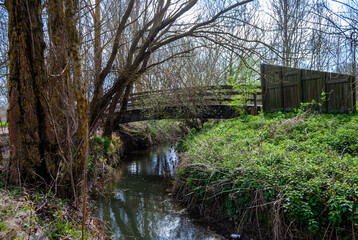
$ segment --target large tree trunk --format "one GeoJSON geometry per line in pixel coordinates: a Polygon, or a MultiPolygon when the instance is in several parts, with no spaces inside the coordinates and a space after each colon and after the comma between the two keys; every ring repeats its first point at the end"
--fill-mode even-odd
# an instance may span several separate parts
{"type": "Polygon", "coordinates": [[[125,88],[124,92],[124,88],[114,96],[108,110],[107,118],[106,118],[103,131],[103,137],[107,138],[112,139],[112,134],[114,130],[120,122],[124,119],[127,109],[129,97],[130,93],[131,93],[134,82],[137,79],[133,79],[125,88]],[[120,103],[120,108],[119,112],[116,112],[118,103],[119,105],[120,103]]]}
{"type": "Polygon", "coordinates": [[[80,47],[80,41],[78,32],[76,28],[77,21],[76,20],[76,14],[78,11],[78,0],[66,0],[66,18],[68,21],[66,25],[68,30],[68,44],[71,57],[73,77],[73,86],[75,90],[75,94],[77,105],[77,114],[76,149],[73,168],[74,178],[79,182],[83,181],[81,186],[77,186],[80,192],[86,192],[86,183],[89,153],[89,141],[88,108],[88,103],[85,84],[81,76],[81,70],[80,47]]]}
{"type": "Polygon", "coordinates": [[[119,113],[117,113],[113,122],[112,126],[112,130],[118,126],[122,121],[124,118],[127,111],[128,104],[129,98],[129,96],[132,90],[134,82],[131,83],[131,84],[127,86],[125,93],[122,99],[121,100],[121,107],[119,113]]]}
{"type": "Polygon", "coordinates": [[[48,65],[47,69],[49,69],[48,80],[49,87],[47,93],[49,111],[49,115],[51,126],[46,129],[50,142],[50,148],[51,152],[48,152],[46,160],[49,164],[52,175],[56,172],[60,172],[61,176],[55,179],[55,182],[61,185],[60,192],[62,196],[72,196],[76,197],[76,188],[73,173],[73,137],[76,126],[75,118],[74,91],[71,81],[71,69],[69,65],[69,55],[67,38],[69,38],[68,28],[66,24],[69,17],[65,15],[66,9],[64,0],[48,0],[47,4],[48,14],[48,20],[49,36],[50,40],[48,65]]]}
{"type": "Polygon", "coordinates": [[[77,0],[48,1],[50,42],[49,57],[49,73],[47,78],[44,68],[44,53],[43,26],[41,18],[41,0],[24,0],[6,1],[9,17],[10,66],[9,89],[10,104],[9,111],[9,129],[11,145],[11,159],[9,181],[15,184],[28,181],[38,181],[54,187],[63,197],[76,197],[78,192],[84,187],[78,184],[85,178],[88,155],[88,125],[87,100],[84,83],[81,78],[81,67],[79,55],[79,39],[76,27],[75,15],[77,11],[77,0]],[[75,100],[77,104],[77,114],[75,110],[75,100]],[[75,154],[72,149],[76,149],[75,154]]]}
{"type": "Polygon", "coordinates": [[[11,146],[11,159],[9,177],[9,181],[14,184],[29,180],[49,179],[49,175],[47,169],[45,161],[43,161],[48,140],[44,132],[44,128],[47,123],[45,115],[46,110],[44,97],[43,93],[46,86],[44,66],[44,51],[45,45],[43,37],[43,25],[41,17],[42,6],[41,5],[41,0],[30,0],[26,1],[19,0],[5,1],[9,16],[9,51],[10,65],[9,88],[9,130],[11,146]]]}
{"type": "Polygon", "coordinates": [[[122,94],[122,92],[117,92],[113,98],[111,104],[110,104],[107,112],[107,116],[105,119],[103,130],[103,137],[107,138],[112,139],[113,127],[113,123],[115,116],[115,112],[121,96],[122,94]]]}

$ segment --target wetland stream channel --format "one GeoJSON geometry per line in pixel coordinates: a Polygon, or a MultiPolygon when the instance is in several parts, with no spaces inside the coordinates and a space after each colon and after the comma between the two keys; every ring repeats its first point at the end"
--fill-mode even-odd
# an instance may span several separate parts
{"type": "Polygon", "coordinates": [[[174,147],[170,146],[161,146],[150,149],[131,153],[121,167],[116,172],[110,187],[114,193],[113,198],[103,198],[98,200],[97,205],[97,215],[107,223],[110,230],[111,239],[181,239],[185,240],[196,239],[217,239],[217,235],[213,234],[208,228],[206,224],[192,218],[186,213],[185,209],[168,196],[167,189],[173,180],[173,174],[178,158],[174,147]]]}

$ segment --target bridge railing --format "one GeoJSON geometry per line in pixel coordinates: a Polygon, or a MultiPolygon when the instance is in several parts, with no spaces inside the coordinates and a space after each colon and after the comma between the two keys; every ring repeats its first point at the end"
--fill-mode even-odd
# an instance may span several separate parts
{"type": "Polygon", "coordinates": [[[259,85],[254,91],[248,91],[243,88],[242,90],[238,90],[229,85],[221,85],[217,86],[195,87],[162,90],[150,91],[130,94],[128,105],[128,110],[151,108],[159,106],[188,105],[227,105],[232,104],[233,98],[239,96],[242,100],[241,106],[246,107],[260,107],[262,104],[261,90],[259,85]]]}

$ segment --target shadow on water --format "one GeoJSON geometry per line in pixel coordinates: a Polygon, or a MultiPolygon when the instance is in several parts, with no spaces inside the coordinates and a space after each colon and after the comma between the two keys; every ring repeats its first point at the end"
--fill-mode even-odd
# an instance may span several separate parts
{"type": "Polygon", "coordinates": [[[116,173],[111,186],[109,186],[114,192],[114,198],[104,198],[98,200],[98,216],[102,219],[109,223],[112,239],[215,239],[205,226],[198,224],[189,217],[181,207],[170,199],[166,194],[166,190],[169,186],[178,159],[175,151],[173,147],[158,147],[156,148],[134,153],[127,157],[129,161],[122,166],[116,173]]]}

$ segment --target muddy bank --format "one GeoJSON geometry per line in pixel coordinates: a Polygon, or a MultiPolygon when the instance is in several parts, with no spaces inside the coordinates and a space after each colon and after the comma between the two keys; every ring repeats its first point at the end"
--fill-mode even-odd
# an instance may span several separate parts
{"type": "Polygon", "coordinates": [[[192,195],[192,191],[187,187],[185,182],[176,180],[172,189],[171,196],[183,206],[186,207],[187,211],[194,217],[200,221],[205,222],[211,230],[226,239],[256,240],[261,238],[257,238],[257,232],[253,231],[254,227],[247,223],[246,223],[244,227],[238,230],[236,222],[225,215],[225,213],[221,211],[223,207],[223,202],[218,199],[213,199],[214,204],[209,207],[200,199],[192,195]]]}
{"type": "Polygon", "coordinates": [[[161,120],[157,121],[147,121],[134,123],[124,124],[120,125],[120,130],[116,133],[119,137],[123,145],[121,149],[121,155],[124,159],[126,154],[137,150],[141,150],[149,148],[149,147],[163,143],[169,143],[178,141],[181,137],[188,133],[189,129],[179,122],[175,121],[167,120],[161,120]]]}

